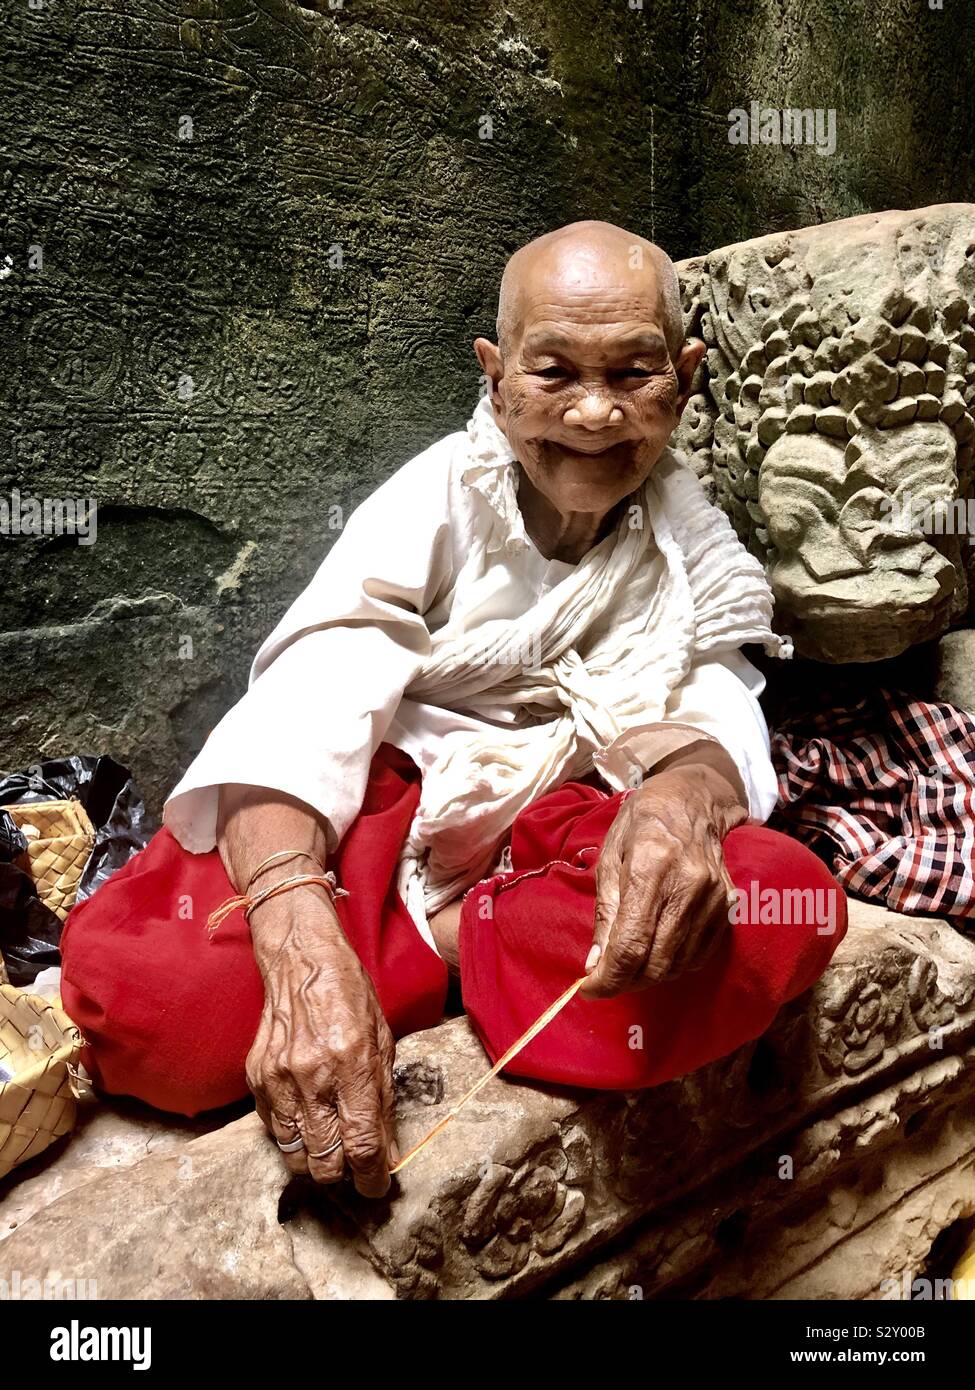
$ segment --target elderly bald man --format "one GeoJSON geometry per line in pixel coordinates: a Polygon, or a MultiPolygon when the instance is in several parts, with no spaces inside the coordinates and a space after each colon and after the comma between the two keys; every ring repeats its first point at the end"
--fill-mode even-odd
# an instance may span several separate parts
{"type": "Polygon", "coordinates": [[[683,337],[676,272],[664,253],[641,237],[601,222],[582,222],[545,235],[514,254],[502,278],[497,341],[474,342],[487,390],[468,424],[407,463],[359,508],[312,580],[255,656],[248,693],[223,719],[168,800],[161,832],[67,921],[62,998],[88,1040],[87,1063],[98,1085],[189,1114],[252,1094],[289,1167],[328,1184],[350,1173],[362,1194],[382,1195],[396,1160],[392,1039],[442,1017],[451,974],[458,975],[465,1009],[493,1060],[584,970],[585,988],[516,1060],[517,1074],[563,1084],[631,1089],[678,1077],[760,1035],[781,1005],[817,979],[846,929],[842,890],[806,849],[763,826],[777,799],[767,732],[757,700],[763,680],[739,650],[750,641],[787,655],[770,626],[772,599],[762,571],[667,443],[685,407],[704,345],[683,337]],[[213,911],[236,893],[249,901],[214,924],[213,911]]]}

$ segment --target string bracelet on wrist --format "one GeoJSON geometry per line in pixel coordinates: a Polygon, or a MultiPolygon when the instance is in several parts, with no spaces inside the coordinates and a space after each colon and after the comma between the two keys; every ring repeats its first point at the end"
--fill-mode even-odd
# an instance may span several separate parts
{"type": "Polygon", "coordinates": [[[304,885],[320,886],[326,890],[333,905],[337,899],[350,896],[346,890],[339,887],[334,872],[328,871],[321,874],[297,874],[269,886],[253,895],[246,893],[227,898],[207,918],[207,930],[211,935],[231,913],[239,908],[243,910],[245,919],[259,906],[270,899],[304,885]]]}

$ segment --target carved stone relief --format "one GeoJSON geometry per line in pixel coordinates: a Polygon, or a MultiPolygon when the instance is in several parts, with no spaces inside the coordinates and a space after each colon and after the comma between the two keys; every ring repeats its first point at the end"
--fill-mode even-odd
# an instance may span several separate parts
{"type": "Polygon", "coordinates": [[[677,440],[752,551],[766,562],[780,628],[793,636],[800,654],[830,662],[883,659],[943,632],[968,606],[965,547],[975,431],[975,205],[947,204],[912,212],[875,214],[733,244],[680,266],[687,330],[702,337],[709,350],[677,440]]]}

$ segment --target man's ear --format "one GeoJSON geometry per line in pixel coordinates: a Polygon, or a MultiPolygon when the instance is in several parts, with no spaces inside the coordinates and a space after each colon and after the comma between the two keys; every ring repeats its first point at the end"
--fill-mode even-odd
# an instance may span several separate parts
{"type": "Polygon", "coordinates": [[[490,383],[491,397],[496,409],[500,403],[498,389],[504,371],[502,354],[499,347],[485,338],[477,338],[473,344],[475,353],[482,370],[483,377],[490,383]]]}
{"type": "Polygon", "coordinates": [[[678,381],[679,393],[675,406],[675,413],[679,420],[691,395],[693,378],[706,350],[704,342],[695,338],[688,338],[685,343],[674,365],[678,381]]]}

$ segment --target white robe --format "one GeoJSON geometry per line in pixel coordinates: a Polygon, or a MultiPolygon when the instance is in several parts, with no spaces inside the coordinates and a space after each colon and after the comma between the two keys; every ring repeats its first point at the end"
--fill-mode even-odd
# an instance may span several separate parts
{"type": "Polygon", "coordinates": [[[484,400],[465,431],[448,436],[406,464],[358,508],[319,569],[256,654],[247,693],[219,723],[167,801],[163,818],[184,848],[202,853],[215,845],[218,788],[229,781],[264,786],[295,795],[326,818],[331,846],[341,840],[362,805],[371,757],[384,739],[411,755],[423,773],[423,795],[403,858],[400,887],[427,940],[426,915],[482,875],[519,810],[544,791],[595,766],[613,787],[631,785],[669,753],[701,736],[721,742],[740,770],[753,820],[765,821],[777,800],[766,726],[757,701],[764,679],[737,649],[753,640],[784,656],[790,649],[768,627],[773,603],[759,563],[742,548],[723,515],[707,503],[690,469],[668,450],[658,462],[645,489],[632,497],[617,529],[574,565],[544,560],[526,535],[517,503],[517,465],[484,400]]]}

